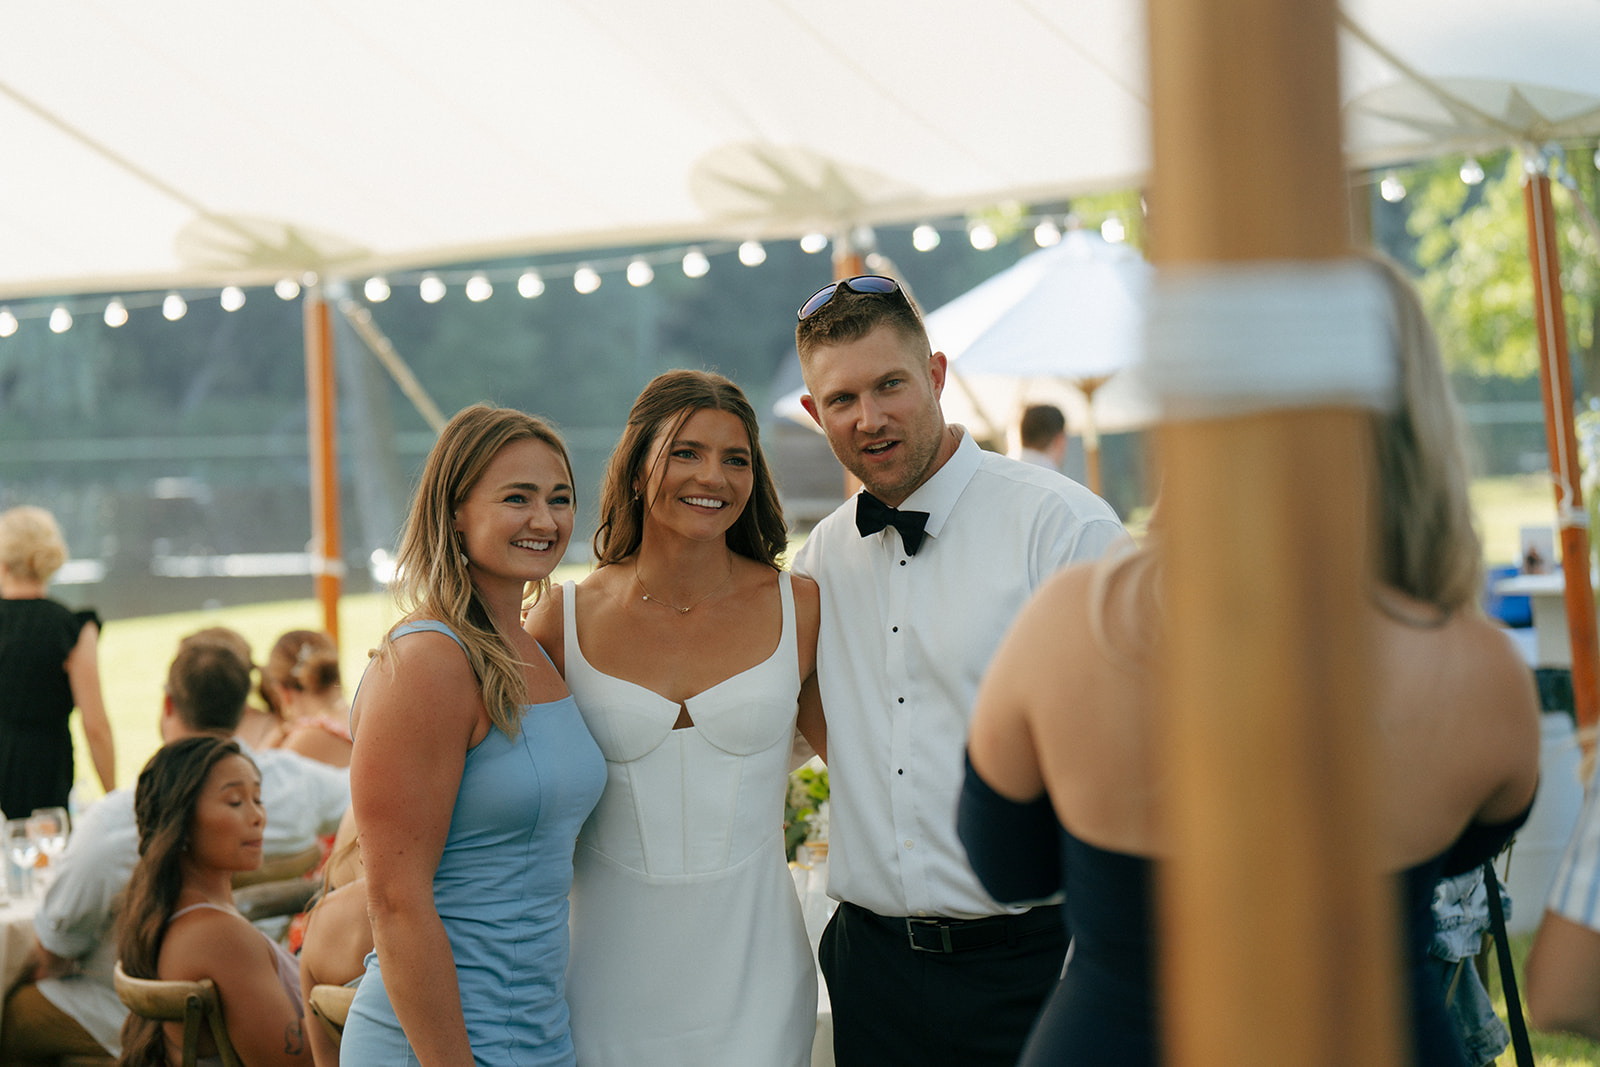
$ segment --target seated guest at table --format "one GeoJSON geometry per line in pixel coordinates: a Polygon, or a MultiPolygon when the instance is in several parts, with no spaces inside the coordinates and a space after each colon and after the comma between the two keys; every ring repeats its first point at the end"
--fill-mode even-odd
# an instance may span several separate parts
{"type": "Polygon", "coordinates": [[[1052,470],[1059,471],[1068,446],[1066,419],[1060,408],[1049,404],[1029,405],[1024,411],[1019,424],[1019,448],[1015,458],[1052,470]]]}
{"type": "MultiPolygon", "coordinates": [[[[1076,946],[1064,976],[1037,1022],[1021,1063],[1141,1066],[1159,1062],[1152,867],[1175,846],[1166,835],[1172,792],[1162,776],[1160,703],[1162,539],[1183,535],[1158,524],[1149,547],[1054,576],[1020,614],[986,673],[970,730],[968,771],[958,825],[974,866],[991,892],[1003,900],[1042,897],[1062,887],[1076,946]]],[[[1433,928],[1430,904],[1438,876],[1471,868],[1494,854],[1528,814],[1539,773],[1539,712],[1529,672],[1512,643],[1475,608],[1481,563],[1470,507],[1457,416],[1434,340],[1411,288],[1391,267],[1376,265],[1391,292],[1401,387],[1398,411],[1370,416],[1378,532],[1364,627],[1376,638],[1371,710],[1378,728],[1376,841],[1402,889],[1412,1058],[1421,1067],[1466,1063],[1426,954],[1433,928]]]]}
{"type": "MultiPolygon", "coordinates": [[[[140,858],[133,872],[119,919],[119,955],[122,967],[133,978],[215,982],[229,1038],[245,1067],[285,1067],[313,1062],[304,1040],[298,964],[287,951],[252,926],[233,906],[232,879],[236,873],[256,870],[262,862],[266,812],[261,802],[261,775],[236,741],[201,735],[174,742],[157,751],[141,773],[134,793],[140,858]]],[[[123,1025],[121,1067],[170,1067],[181,1061],[184,1023],[155,1021],[131,1014],[123,1025]]],[[[199,1050],[202,1064],[218,1054],[212,1034],[202,1027],[199,1050]]]]}
{"type": "MultiPolygon", "coordinates": [[[[818,586],[778,568],[787,533],[751,406],[735,384],[718,374],[673,370],[650,381],[636,401],[607,469],[594,548],[599,568],[580,584],[557,588],[529,614],[528,627],[557,662],[606,758],[607,782],[598,806],[578,838],[572,908],[572,956],[566,980],[578,1061],[586,1066],[793,1067],[809,1063],[816,1023],[816,977],[799,905],[785,858],[782,817],[799,690],[813,676],[819,616],[818,586]]],[[[807,722],[807,738],[821,752],[820,722],[807,722]]]]}
{"type": "MultiPolygon", "coordinates": [[[[357,985],[365,970],[365,957],[375,946],[366,909],[366,879],[360,864],[359,839],[351,837],[334,849],[324,870],[323,890],[308,913],[299,959],[301,994],[309,1005],[312,988],[318,984],[357,985]]],[[[317,1067],[339,1067],[339,1049],[319,1025],[307,1024],[306,1033],[317,1067]]]]}
{"type": "Polygon", "coordinates": [[[92,611],[74,611],[47,596],[49,581],[66,560],[66,546],[52,514],[38,507],[19,507],[0,513],[0,695],[0,808],[9,818],[25,818],[38,807],[67,807],[75,775],[74,750],[68,721],[75,706],[79,709],[85,737],[100,782],[108,793],[116,787],[113,732],[104,707],[98,664],[99,617],[92,611]]]}
{"type": "MultiPolygon", "coordinates": [[[[113,932],[114,908],[139,857],[133,790],[121,789],[108,794],[77,820],[56,874],[35,918],[36,943],[28,980],[9,993],[0,1022],[0,1064],[69,1055],[118,1054],[120,1029],[127,1013],[111,985],[117,947],[113,932]]],[[[237,725],[251,684],[249,644],[234,631],[218,627],[185,637],[169,668],[160,720],[161,735],[167,743],[195,736],[228,736],[237,725]]],[[[285,751],[256,753],[263,777],[262,796],[273,817],[265,829],[264,851],[269,857],[302,851],[337,824],[348,803],[347,774],[285,751]]]]}
{"type": "Polygon", "coordinates": [[[338,652],[330,636],[319,631],[295,630],[280,636],[260,671],[259,694],[280,724],[281,738],[276,745],[337,767],[348,767],[352,745],[348,725],[349,710],[342,693],[338,652]]]}

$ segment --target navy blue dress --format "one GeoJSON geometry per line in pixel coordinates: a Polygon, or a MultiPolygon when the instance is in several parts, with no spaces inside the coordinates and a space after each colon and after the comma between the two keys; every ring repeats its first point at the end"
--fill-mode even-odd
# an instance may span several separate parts
{"type": "Polygon", "coordinates": [[[66,807],[75,776],[73,745],[68,721],[75,704],[64,665],[86,624],[101,624],[94,611],[75,611],[49,598],[0,600],[0,809],[10,818],[26,817],[39,807],[66,807]]]}
{"type": "MultiPolygon", "coordinates": [[[[960,834],[974,868],[988,891],[1000,901],[1037,899],[1065,886],[1063,915],[1075,940],[1065,975],[1045,1003],[1018,1067],[1070,1064],[1079,1067],[1158,1067],[1160,1021],[1156,993],[1153,882],[1154,863],[1149,858],[1101,849],[1077,839],[1058,824],[1047,796],[1025,805],[1003,798],[982,781],[968,761],[958,816],[960,834]]],[[[1527,810],[1511,822],[1492,826],[1471,825],[1449,852],[1402,872],[1406,938],[1404,963],[1410,987],[1414,1063],[1419,1067],[1469,1067],[1447,1013],[1439,983],[1425,962],[1433,928],[1431,904],[1434,883],[1442,875],[1472,868],[1495,855],[1526,818],[1527,810]]]]}

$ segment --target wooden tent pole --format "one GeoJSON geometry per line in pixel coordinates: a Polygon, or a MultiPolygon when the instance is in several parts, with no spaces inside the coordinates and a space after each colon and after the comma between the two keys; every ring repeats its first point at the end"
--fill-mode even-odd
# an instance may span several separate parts
{"type": "MultiPolygon", "coordinates": [[[[1597,664],[1600,660],[1591,576],[1590,540],[1581,489],[1581,466],[1576,440],[1569,357],[1558,246],[1550,179],[1542,158],[1529,157],[1535,165],[1525,168],[1524,193],[1538,341],[1541,355],[1540,370],[1552,481],[1555,494],[1564,578],[1564,603],[1570,640],[1575,718],[1580,729],[1595,725],[1600,714],[1600,690],[1597,686],[1597,664]]],[[[1586,749],[1594,746],[1593,737],[1584,732],[1586,749]]]]}
{"type": "Polygon", "coordinates": [[[310,492],[312,524],[311,553],[316,592],[323,611],[323,627],[337,647],[340,639],[338,609],[344,568],[342,554],[337,447],[337,418],[335,358],[330,309],[319,286],[309,286],[304,293],[304,323],[311,486],[310,492]]]}
{"type": "MultiPolygon", "coordinates": [[[[1397,1062],[1399,1005],[1395,897],[1375,852],[1369,694],[1371,656],[1363,633],[1369,576],[1368,417],[1351,409],[1328,407],[1166,424],[1160,433],[1167,656],[1162,677],[1169,856],[1159,869],[1165,1061],[1177,1065],[1389,1067],[1397,1062]]],[[[1150,0],[1153,154],[1149,217],[1153,260],[1168,279],[1177,268],[1331,260],[1349,249],[1337,93],[1336,0],[1150,0]]],[[[1283,359],[1295,358],[1295,337],[1283,337],[1283,359]]]]}
{"type": "Polygon", "coordinates": [[[1102,495],[1101,455],[1100,451],[1101,441],[1094,410],[1095,393],[1109,380],[1109,376],[1095,376],[1075,380],[1071,383],[1081,392],[1085,399],[1084,423],[1080,432],[1084,450],[1086,483],[1088,488],[1097,495],[1102,495]]]}

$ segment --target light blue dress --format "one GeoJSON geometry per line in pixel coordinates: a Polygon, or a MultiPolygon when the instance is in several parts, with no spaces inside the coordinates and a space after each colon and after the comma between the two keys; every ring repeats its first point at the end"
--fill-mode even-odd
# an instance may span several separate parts
{"type": "MultiPolygon", "coordinates": [[[[606,781],[605,762],[570,696],[553,702],[526,705],[516,739],[495,728],[467,754],[449,831],[434,881],[435,902],[451,944],[466,1026],[476,1063],[488,1067],[575,1064],[564,983],[569,951],[568,905],[575,837],[599,798],[606,781]]],[[[389,1002],[376,952],[366,958],[366,974],[353,1001],[341,1043],[341,1063],[347,1067],[392,1067],[418,1063],[389,1002]]],[[[395,637],[425,629],[456,637],[442,622],[420,621],[398,626],[395,637]]]]}

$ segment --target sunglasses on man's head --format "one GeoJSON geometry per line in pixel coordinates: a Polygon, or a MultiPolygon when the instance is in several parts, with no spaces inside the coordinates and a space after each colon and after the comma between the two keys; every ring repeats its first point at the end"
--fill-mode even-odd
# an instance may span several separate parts
{"type": "Polygon", "coordinates": [[[803,321],[832,301],[840,287],[859,294],[889,295],[898,293],[910,303],[900,286],[893,278],[877,275],[863,275],[832,283],[818,290],[798,309],[797,320],[803,321]]]}

